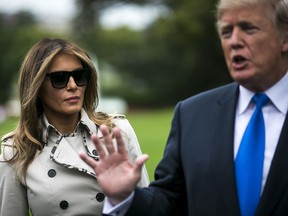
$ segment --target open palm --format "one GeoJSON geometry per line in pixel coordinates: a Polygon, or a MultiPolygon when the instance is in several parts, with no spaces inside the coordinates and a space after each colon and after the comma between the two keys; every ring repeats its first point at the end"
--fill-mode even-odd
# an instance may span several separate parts
{"type": "Polygon", "coordinates": [[[87,155],[83,153],[80,154],[80,156],[87,164],[93,168],[96,174],[98,182],[102,189],[104,193],[109,199],[111,203],[115,205],[122,201],[130,195],[134,190],[141,176],[141,170],[143,165],[148,158],[148,155],[142,155],[137,158],[134,164],[129,161],[126,148],[122,138],[121,132],[118,128],[114,128],[113,132],[116,140],[117,147],[115,148],[110,135],[108,129],[105,125],[101,125],[100,129],[103,135],[104,145],[95,133],[91,137],[96,147],[100,160],[96,161],[87,155]]]}

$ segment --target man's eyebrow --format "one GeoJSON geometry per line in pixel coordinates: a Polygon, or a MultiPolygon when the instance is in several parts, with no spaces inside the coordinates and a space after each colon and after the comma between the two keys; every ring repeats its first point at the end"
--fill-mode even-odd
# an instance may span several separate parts
{"type": "Polygon", "coordinates": [[[229,28],[233,26],[238,26],[242,27],[254,25],[253,24],[251,21],[242,20],[244,21],[239,21],[235,24],[237,25],[233,24],[231,24],[227,22],[223,21],[220,21],[217,23],[219,28],[221,29],[225,28],[229,28]]]}
{"type": "Polygon", "coordinates": [[[241,21],[237,24],[240,26],[250,26],[254,24],[250,21],[241,21]]]}

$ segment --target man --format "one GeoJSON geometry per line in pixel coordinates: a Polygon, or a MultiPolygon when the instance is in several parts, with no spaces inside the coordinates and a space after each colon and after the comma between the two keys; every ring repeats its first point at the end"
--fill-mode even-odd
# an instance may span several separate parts
{"type": "Polygon", "coordinates": [[[135,186],[140,177],[141,167],[147,159],[147,155],[140,156],[134,165],[128,162],[120,132],[115,129],[115,136],[118,146],[118,151],[114,149],[113,144],[106,127],[101,126],[107,150],[94,135],[93,139],[101,159],[97,162],[83,154],[79,155],[97,172],[97,179],[107,197],[104,212],[113,215],[143,215],[167,216],[171,215],[222,216],[255,215],[259,216],[288,215],[288,121],[286,115],[288,107],[288,37],[288,0],[220,0],[217,6],[217,25],[221,43],[229,72],[235,82],[200,94],[183,101],[177,105],[164,155],[155,172],[155,180],[148,188],[140,189],[135,186]],[[254,109],[262,123],[258,132],[248,132],[250,117],[252,123],[254,109]],[[245,150],[257,143],[258,138],[262,144],[251,154],[251,160],[246,154],[245,150]],[[265,98],[264,104],[258,107],[258,95],[265,98]],[[256,136],[249,142],[248,133],[256,136]],[[255,177],[250,177],[249,173],[255,177]]]}

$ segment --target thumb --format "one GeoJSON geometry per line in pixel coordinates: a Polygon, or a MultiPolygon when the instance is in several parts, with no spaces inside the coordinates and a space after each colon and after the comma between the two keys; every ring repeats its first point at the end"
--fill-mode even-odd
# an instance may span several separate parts
{"type": "Polygon", "coordinates": [[[141,172],[142,167],[147,160],[148,160],[149,156],[146,154],[144,154],[142,155],[136,158],[138,159],[135,160],[134,167],[134,172],[138,173],[142,173],[141,172]]]}

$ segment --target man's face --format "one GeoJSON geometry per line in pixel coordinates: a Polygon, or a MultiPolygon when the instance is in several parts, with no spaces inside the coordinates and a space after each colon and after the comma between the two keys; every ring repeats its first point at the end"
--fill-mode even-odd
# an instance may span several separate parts
{"type": "Polygon", "coordinates": [[[227,66],[229,70],[231,77],[236,81],[245,87],[253,91],[264,91],[281,79],[286,72],[286,68],[283,68],[283,51],[287,51],[287,46],[283,39],[282,40],[279,32],[272,21],[271,14],[269,18],[270,9],[266,4],[261,4],[256,7],[239,7],[227,10],[222,13],[220,20],[219,30],[220,38],[227,66]]]}

